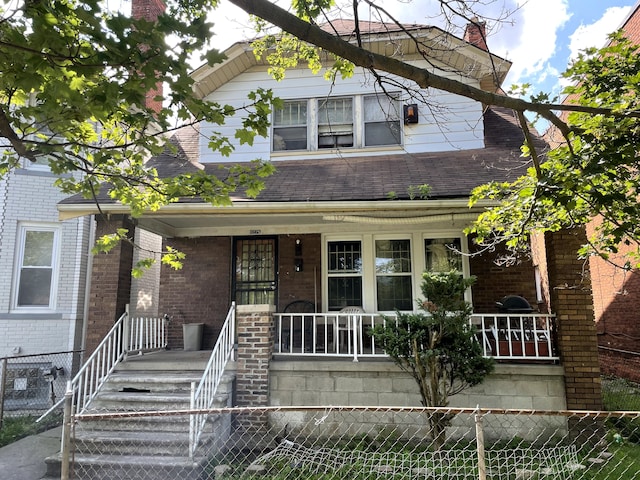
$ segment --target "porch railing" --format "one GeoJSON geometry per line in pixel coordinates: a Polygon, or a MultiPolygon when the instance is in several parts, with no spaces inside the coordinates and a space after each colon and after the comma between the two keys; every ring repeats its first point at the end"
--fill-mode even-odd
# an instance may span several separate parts
{"type": "MultiPolygon", "coordinates": [[[[140,353],[167,347],[167,337],[166,324],[168,319],[166,315],[161,318],[129,317],[128,311],[125,311],[85,362],[76,375],[70,382],[69,387],[73,396],[72,403],[75,415],[83,413],[104,384],[117,365],[132,351],[140,353]]],[[[64,399],[63,397],[59,402],[41,416],[38,421],[44,418],[50,413],[59,407],[64,399]]]]}
{"type": "MultiPolygon", "coordinates": [[[[333,357],[349,357],[356,361],[363,357],[386,357],[385,352],[370,334],[370,330],[373,326],[394,320],[394,315],[370,314],[366,313],[346,314],[336,313],[275,313],[276,329],[274,343],[274,352],[279,355],[292,356],[309,355],[333,357]]],[[[558,359],[554,352],[553,335],[553,315],[541,314],[474,314],[469,321],[477,330],[477,337],[483,348],[483,355],[501,360],[536,360],[553,361],[558,359]]]]}
{"type": "Polygon", "coordinates": [[[211,408],[215,399],[218,387],[224,374],[225,368],[228,362],[232,357],[235,350],[235,302],[232,302],[223,326],[212,352],[202,377],[198,385],[192,384],[191,401],[191,409],[199,412],[190,416],[189,449],[190,456],[193,457],[208,417],[208,414],[201,411],[211,408]]]}

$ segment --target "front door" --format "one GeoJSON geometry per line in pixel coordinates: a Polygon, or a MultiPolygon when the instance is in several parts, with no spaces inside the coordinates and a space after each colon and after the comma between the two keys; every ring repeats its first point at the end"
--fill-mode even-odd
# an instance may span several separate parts
{"type": "Polygon", "coordinates": [[[273,237],[252,237],[250,238],[236,238],[234,244],[234,299],[238,305],[257,304],[266,304],[275,305],[277,294],[277,239],[273,237]]]}

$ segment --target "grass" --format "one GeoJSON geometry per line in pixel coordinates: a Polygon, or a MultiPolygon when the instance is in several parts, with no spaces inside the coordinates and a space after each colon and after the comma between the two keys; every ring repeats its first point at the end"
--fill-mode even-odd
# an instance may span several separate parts
{"type": "Polygon", "coordinates": [[[2,424],[2,428],[0,428],[0,448],[27,436],[42,432],[59,425],[62,423],[62,414],[52,414],[40,423],[34,422],[38,417],[29,415],[13,417],[4,417],[2,424]]]}

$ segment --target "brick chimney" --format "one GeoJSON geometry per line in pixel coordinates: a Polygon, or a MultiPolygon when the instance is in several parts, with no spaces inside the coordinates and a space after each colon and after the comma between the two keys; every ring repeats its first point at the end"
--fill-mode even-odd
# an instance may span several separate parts
{"type": "Polygon", "coordinates": [[[471,21],[466,27],[463,39],[467,42],[480,48],[486,51],[488,51],[486,40],[486,23],[479,21],[477,17],[475,17],[471,19],[471,21]]]}
{"type": "MultiPolygon", "coordinates": [[[[133,18],[137,20],[142,19],[152,22],[154,21],[165,11],[166,7],[163,0],[133,0],[131,13],[133,18]]],[[[163,93],[163,89],[162,82],[158,82],[155,87],[147,92],[145,102],[145,106],[157,112],[161,110],[163,102],[156,100],[156,97],[161,97],[163,93]]]]}

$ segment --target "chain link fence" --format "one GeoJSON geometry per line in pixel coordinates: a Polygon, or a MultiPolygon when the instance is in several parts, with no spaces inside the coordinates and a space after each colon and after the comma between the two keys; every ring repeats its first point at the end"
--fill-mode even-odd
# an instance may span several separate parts
{"type": "Polygon", "coordinates": [[[127,480],[247,479],[282,480],[448,479],[453,480],[640,480],[640,412],[601,412],[476,409],[329,407],[266,407],[262,408],[222,408],[210,410],[192,410],[93,412],[69,418],[67,443],[62,455],[61,478],[127,480]],[[188,432],[195,413],[209,413],[205,430],[197,440],[188,432]]]}
{"type": "Polygon", "coordinates": [[[4,444],[23,436],[47,429],[62,422],[62,404],[53,415],[49,415],[44,422],[36,423],[36,419],[59,402],[64,396],[67,380],[71,378],[74,371],[74,366],[78,365],[81,351],[65,351],[58,352],[6,357],[0,358],[0,432],[3,438],[0,442],[4,444]]]}

